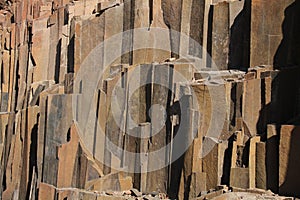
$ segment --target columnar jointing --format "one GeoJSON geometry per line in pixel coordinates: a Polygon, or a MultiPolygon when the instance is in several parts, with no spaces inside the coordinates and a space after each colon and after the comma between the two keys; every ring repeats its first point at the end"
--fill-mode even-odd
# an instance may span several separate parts
{"type": "Polygon", "coordinates": [[[1,0],[0,5],[0,131],[0,167],[1,199],[89,199],[93,200],[108,199],[263,199],[290,199],[283,196],[300,197],[298,170],[300,166],[299,155],[299,78],[300,74],[299,65],[299,26],[300,0],[275,1],[259,0],[76,0],[29,0],[17,1],[1,0]]]}

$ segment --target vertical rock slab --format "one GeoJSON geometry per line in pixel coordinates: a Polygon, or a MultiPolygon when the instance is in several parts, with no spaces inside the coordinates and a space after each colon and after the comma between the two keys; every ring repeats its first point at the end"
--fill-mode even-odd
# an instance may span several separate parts
{"type": "MultiPolygon", "coordinates": [[[[128,174],[132,179],[134,188],[139,188],[141,179],[140,174],[140,169],[141,163],[139,154],[140,152],[140,143],[139,138],[136,137],[129,134],[125,134],[124,149],[124,159],[123,163],[124,167],[128,170],[128,174]]],[[[141,131],[140,127],[136,127],[138,128],[133,128],[135,129],[130,132],[133,133],[133,131],[135,131],[137,135],[141,135],[141,131]]]]}
{"type": "MultiPolygon", "coordinates": [[[[181,100],[181,116],[180,132],[175,134],[184,134],[179,143],[182,143],[181,146],[177,144],[173,148],[173,152],[177,152],[183,151],[184,148],[188,147],[187,151],[182,155],[184,158],[183,163],[183,167],[181,168],[177,161],[172,164],[173,169],[172,173],[177,175],[179,170],[182,174],[181,179],[179,183],[179,191],[171,191],[178,194],[179,199],[190,198],[194,198],[198,196],[198,192],[206,189],[206,174],[202,172],[202,137],[197,133],[198,125],[198,117],[197,112],[190,108],[193,106],[187,101],[191,101],[191,97],[188,93],[186,96],[182,96],[187,100],[181,100]],[[181,126],[185,126],[183,130],[181,126]]],[[[176,179],[172,177],[170,185],[174,187],[173,181],[176,181],[176,179]]]]}
{"type": "MultiPolygon", "coordinates": [[[[22,122],[25,130],[24,134],[23,155],[23,168],[20,181],[22,183],[27,183],[25,184],[21,184],[20,187],[20,198],[27,198],[29,193],[30,188],[30,184],[36,175],[37,170],[37,147],[36,149],[37,143],[38,132],[39,112],[39,107],[35,106],[36,107],[30,107],[25,110],[23,110],[22,118],[23,118],[22,122]]],[[[34,185],[36,184],[34,181],[34,185]]]]}
{"type": "Polygon", "coordinates": [[[267,125],[270,121],[272,122],[273,121],[271,116],[272,108],[272,101],[271,103],[272,94],[272,92],[274,96],[274,85],[273,88],[273,93],[272,91],[272,87],[273,81],[271,73],[272,72],[267,70],[257,74],[258,78],[261,78],[261,106],[262,104],[260,112],[259,120],[257,123],[257,130],[258,134],[263,134],[267,132],[267,125]]]}
{"type": "Polygon", "coordinates": [[[232,93],[232,86],[231,82],[225,81],[223,87],[221,87],[221,93],[223,93],[224,97],[221,97],[221,102],[223,99],[225,109],[222,111],[225,112],[224,117],[223,127],[222,132],[219,138],[220,139],[224,141],[226,141],[230,138],[232,134],[231,129],[232,131],[232,126],[230,126],[232,122],[232,121],[237,120],[234,118],[233,120],[231,113],[232,109],[235,109],[231,107],[233,102],[231,100],[232,96],[231,91],[232,93]]]}
{"type": "Polygon", "coordinates": [[[202,47],[203,45],[204,21],[204,17],[205,1],[201,1],[193,0],[191,13],[190,26],[190,32],[189,51],[189,55],[196,56],[194,57],[202,58],[203,54],[206,54],[206,51],[202,52],[203,51],[202,47]]]}
{"type": "Polygon", "coordinates": [[[181,32],[181,34],[179,51],[181,56],[182,55],[188,55],[189,51],[189,42],[188,37],[190,34],[190,23],[192,6],[193,0],[184,0],[186,1],[182,1],[181,21],[180,34],[181,32]]]}
{"type": "Polygon", "coordinates": [[[267,129],[267,133],[266,152],[266,161],[267,183],[267,187],[271,189],[273,191],[278,193],[279,177],[279,138],[280,138],[279,134],[276,129],[277,129],[276,125],[268,125],[267,129]]]}
{"type": "Polygon", "coordinates": [[[266,158],[266,143],[262,142],[258,142],[257,144],[256,142],[256,165],[255,184],[256,188],[258,188],[266,190],[267,188],[267,177],[266,158]]]}
{"type": "MultiPolygon", "coordinates": [[[[134,11],[134,29],[143,28],[149,28],[151,23],[150,18],[150,1],[146,1],[140,0],[135,2],[134,11]]],[[[141,34],[137,34],[140,32],[138,30],[134,30],[133,35],[133,50],[134,48],[133,57],[133,65],[145,63],[148,63],[146,59],[144,58],[147,58],[147,50],[138,48],[138,45],[143,44],[147,44],[149,37],[148,33],[144,34],[144,39],[141,34]],[[141,38],[145,42],[141,44],[141,38]]]]}
{"type": "Polygon", "coordinates": [[[74,75],[73,73],[69,73],[65,75],[64,82],[64,92],[65,94],[69,94],[73,93],[73,87],[74,79],[74,75]]]}
{"type": "MultiPolygon", "coordinates": [[[[3,23],[2,26],[3,30],[2,31],[2,36],[1,40],[3,52],[1,54],[1,84],[1,111],[4,112],[9,112],[13,110],[15,106],[15,101],[17,101],[13,95],[13,91],[15,92],[16,88],[14,87],[16,83],[16,79],[15,74],[16,76],[17,70],[15,64],[16,59],[12,56],[15,56],[15,49],[14,51],[15,45],[14,38],[13,38],[16,33],[15,34],[14,26],[9,23],[5,22],[8,24],[3,23]]],[[[8,16],[9,17],[13,17],[9,15],[6,16],[8,22],[9,20],[8,16]]]]}
{"type": "Polygon", "coordinates": [[[250,27],[251,22],[250,18],[251,14],[251,1],[242,0],[240,1],[230,1],[229,4],[230,26],[230,33],[229,56],[229,69],[239,69],[243,70],[249,67],[250,57],[250,50],[251,52],[250,43],[250,27]]]}
{"type": "Polygon", "coordinates": [[[85,188],[88,178],[88,170],[89,160],[87,156],[86,152],[82,145],[79,145],[75,161],[73,174],[72,181],[72,186],[82,189],[85,188]]]}
{"type": "Polygon", "coordinates": [[[47,79],[50,80],[54,80],[57,84],[59,81],[60,64],[61,52],[61,28],[63,24],[64,16],[64,9],[63,7],[53,12],[53,13],[49,18],[47,22],[48,29],[48,26],[50,31],[49,44],[48,48],[49,50],[49,55],[54,55],[49,57],[47,71],[47,79]]]}
{"type": "Polygon", "coordinates": [[[280,133],[279,156],[279,194],[284,195],[288,195],[299,196],[300,175],[299,175],[298,171],[300,164],[300,160],[298,159],[300,150],[299,146],[297,143],[300,138],[299,132],[300,130],[298,126],[286,125],[282,125],[280,133]]]}
{"type": "MultiPolygon", "coordinates": [[[[18,90],[17,98],[18,96],[16,108],[17,110],[21,110],[24,105],[26,105],[26,103],[24,102],[26,99],[26,94],[25,96],[26,88],[26,82],[28,74],[27,66],[28,62],[28,47],[27,45],[23,45],[19,47],[19,65],[23,67],[19,67],[19,70],[17,71],[18,75],[19,78],[17,79],[18,83],[18,90]]],[[[6,101],[7,101],[8,104],[8,98],[6,101]]]]}
{"type": "Polygon", "coordinates": [[[206,188],[208,189],[212,189],[221,184],[221,179],[223,172],[223,167],[224,155],[227,144],[225,143],[219,143],[211,139],[211,144],[207,143],[206,145],[213,145],[213,149],[203,158],[203,172],[207,174],[206,183],[206,188]]]}
{"type": "Polygon", "coordinates": [[[193,140],[193,151],[192,168],[192,172],[198,173],[196,172],[202,172],[202,155],[201,157],[202,153],[202,139],[201,135],[199,136],[193,140]]]}
{"type": "MultiPolygon", "coordinates": [[[[244,166],[245,164],[243,160],[245,146],[244,143],[244,135],[243,131],[239,131],[237,132],[236,133],[236,141],[233,141],[232,150],[231,164],[230,175],[229,185],[233,187],[237,187],[247,189],[245,188],[249,188],[249,169],[244,166]]],[[[248,159],[247,155],[246,155],[245,159],[248,159]]]]}
{"type": "Polygon", "coordinates": [[[47,98],[48,93],[44,91],[40,95],[40,107],[39,105],[40,111],[39,125],[37,143],[38,143],[37,148],[37,170],[38,172],[37,177],[38,175],[37,183],[39,184],[42,180],[43,165],[44,157],[45,139],[45,134],[47,117],[48,97],[47,98]]]}
{"type": "Polygon", "coordinates": [[[245,0],[237,0],[239,1],[235,0],[237,1],[230,1],[229,4],[229,11],[230,21],[229,19],[230,23],[230,27],[232,27],[232,24],[233,26],[235,20],[242,11],[244,6],[245,0]]]}
{"type": "Polygon", "coordinates": [[[231,84],[231,88],[230,113],[229,120],[230,118],[230,127],[235,130],[241,130],[242,127],[237,127],[239,126],[237,120],[242,118],[242,111],[243,103],[242,105],[243,92],[244,94],[243,90],[244,86],[242,85],[245,84],[241,81],[236,81],[231,84]]]}
{"type": "MultiPolygon", "coordinates": [[[[61,50],[60,57],[60,62],[56,61],[57,65],[59,64],[59,70],[60,71],[55,71],[56,79],[58,79],[59,83],[64,83],[65,77],[67,76],[68,72],[68,59],[69,55],[68,54],[70,38],[69,36],[70,34],[70,22],[66,22],[69,17],[68,15],[64,14],[64,19],[62,28],[61,33],[62,35],[60,40],[58,44],[58,48],[60,43],[61,45],[61,47],[60,52],[61,50]]],[[[66,8],[65,8],[62,10],[66,13],[67,13],[66,8]]],[[[56,69],[58,70],[58,68],[56,69]]]]}
{"type": "MultiPolygon", "coordinates": [[[[74,18],[74,31],[74,35],[70,35],[70,38],[74,39],[74,47],[73,45],[74,51],[74,57],[68,59],[74,59],[74,73],[78,72],[81,65],[84,61],[87,63],[93,63],[93,64],[97,63],[97,66],[103,69],[104,59],[104,55],[103,46],[98,47],[96,52],[89,56],[89,55],[93,49],[103,42],[104,38],[105,30],[105,15],[101,15],[98,17],[89,17],[91,18],[83,17],[82,18],[78,17],[74,18]],[[86,61],[87,55],[90,60],[86,61]],[[95,26],[96,23],[99,26],[95,26]]],[[[73,52],[72,48],[70,52],[73,52]]]]}
{"type": "Polygon", "coordinates": [[[210,11],[211,12],[210,16],[212,17],[208,28],[209,33],[208,34],[208,43],[207,50],[208,52],[211,56],[212,61],[210,64],[208,61],[208,66],[212,67],[212,62],[214,62],[217,68],[220,69],[227,69],[228,62],[229,44],[229,3],[225,2],[224,2],[213,5],[212,4],[210,11]]]}
{"type": "MultiPolygon", "coordinates": [[[[126,93],[125,114],[126,116],[124,120],[125,125],[124,125],[126,133],[125,132],[124,144],[123,167],[128,167],[130,173],[135,171],[140,172],[140,157],[138,153],[142,153],[140,151],[145,148],[144,142],[139,138],[144,130],[143,128],[138,125],[146,123],[149,121],[149,109],[151,105],[152,80],[153,72],[153,66],[150,64],[145,64],[135,67],[137,68],[130,68],[125,75],[126,77],[126,93]]],[[[143,188],[145,191],[145,183],[143,178],[143,188]]],[[[136,186],[140,187],[138,181],[136,186]]],[[[143,177],[147,176],[144,173],[143,177]]],[[[146,152],[148,151],[148,145],[146,152]]]]}
{"type": "MultiPolygon", "coordinates": [[[[165,149],[167,151],[166,146],[169,133],[167,129],[170,126],[168,118],[165,110],[167,109],[169,104],[170,98],[169,88],[172,88],[169,84],[173,83],[170,80],[170,70],[169,66],[165,65],[155,65],[153,72],[153,82],[151,100],[151,104],[152,106],[150,111],[151,125],[151,135],[149,149],[149,154],[148,169],[156,169],[156,165],[163,166],[167,166],[167,160],[166,156],[167,152],[163,155],[160,154],[159,157],[155,157],[152,152],[165,149]]],[[[167,182],[168,178],[167,167],[162,168],[148,173],[147,176],[147,191],[155,191],[166,192],[167,182]]]]}
{"type": "Polygon", "coordinates": [[[133,34],[134,22],[135,2],[130,0],[125,0],[123,8],[124,8],[123,15],[123,28],[124,34],[123,32],[122,49],[122,56],[121,58],[122,64],[129,64],[131,65],[133,63],[132,58],[133,38],[133,34]]]}
{"type": "MultiPolygon", "coordinates": [[[[95,127],[95,135],[96,133],[94,140],[93,154],[95,158],[96,159],[100,161],[104,162],[105,156],[105,131],[106,123],[107,119],[105,114],[104,116],[103,113],[106,113],[106,103],[105,98],[106,100],[106,95],[104,91],[101,89],[98,90],[98,95],[99,99],[97,105],[98,112],[97,113],[97,121],[95,127]]],[[[104,163],[102,163],[102,170],[104,167],[104,163]]]]}
{"type": "Polygon", "coordinates": [[[192,173],[190,179],[191,179],[191,183],[189,193],[189,198],[195,198],[199,196],[203,191],[207,191],[206,183],[206,179],[207,175],[206,173],[199,172],[195,172],[197,173],[192,173]]]}
{"type": "Polygon", "coordinates": [[[230,174],[230,186],[235,187],[246,189],[249,188],[249,169],[247,168],[232,168],[230,174]]]}
{"type": "Polygon", "coordinates": [[[225,82],[218,80],[213,80],[202,83],[193,83],[192,85],[193,91],[197,99],[196,103],[197,108],[200,112],[200,118],[199,131],[205,136],[219,139],[223,137],[225,139],[228,131],[228,118],[229,116],[227,112],[230,111],[224,105],[229,105],[229,100],[227,92],[227,87],[225,82]]]}
{"type": "Polygon", "coordinates": [[[140,168],[141,166],[140,173],[141,171],[140,178],[140,191],[143,192],[148,191],[146,190],[147,186],[147,179],[148,161],[148,147],[151,130],[150,131],[151,125],[150,123],[143,123],[145,124],[140,124],[141,129],[140,154],[140,168]]]}
{"type": "Polygon", "coordinates": [[[161,7],[161,0],[151,1],[139,1],[135,2],[135,15],[134,22],[133,45],[134,52],[133,53],[133,65],[143,64],[143,63],[147,64],[155,62],[162,62],[167,59],[171,57],[171,49],[170,36],[168,28],[165,24],[163,19],[163,15],[161,7]]]}
{"type": "Polygon", "coordinates": [[[262,19],[266,17],[268,18],[268,16],[264,16],[267,14],[264,9],[265,5],[266,5],[267,1],[263,1],[255,0],[256,1],[252,1],[252,5],[251,8],[252,12],[251,23],[251,30],[255,30],[251,32],[251,42],[250,47],[251,51],[250,60],[250,66],[257,66],[263,64],[268,64],[268,49],[269,43],[268,36],[265,32],[264,30],[267,24],[265,22],[261,23],[259,23],[262,19]],[[260,53],[257,52],[258,48],[260,49],[260,53]]]}
{"type": "Polygon", "coordinates": [[[47,19],[48,18],[44,17],[33,21],[32,34],[36,35],[32,39],[32,56],[35,62],[36,66],[34,69],[34,76],[33,80],[34,82],[38,81],[47,80],[48,79],[47,70],[49,60],[50,50],[49,48],[50,44],[50,29],[47,28],[47,19]]]}
{"type": "Polygon", "coordinates": [[[260,79],[252,79],[250,80],[245,80],[244,85],[244,87],[243,92],[244,90],[243,99],[243,118],[245,125],[249,131],[249,135],[255,136],[257,133],[257,123],[259,120],[260,113],[261,107],[261,83],[260,79]]]}
{"type": "Polygon", "coordinates": [[[179,34],[181,30],[182,4],[184,1],[181,0],[177,1],[165,0],[161,0],[164,19],[164,20],[166,24],[170,29],[170,36],[172,57],[178,57],[175,52],[179,53],[180,45],[180,36],[179,34]]]}
{"type": "MultiPolygon", "coordinates": [[[[8,113],[2,114],[0,116],[0,128],[1,132],[0,141],[0,153],[1,157],[2,158],[2,155],[4,159],[2,159],[1,159],[1,161],[5,160],[5,154],[4,156],[3,154],[5,150],[5,138],[6,140],[7,136],[5,136],[5,134],[8,124],[9,114],[8,113]]],[[[3,164],[2,165],[3,167],[3,164]]]]}
{"type": "Polygon", "coordinates": [[[210,95],[209,90],[207,86],[203,84],[192,85],[194,91],[197,98],[198,107],[201,114],[199,127],[199,131],[205,136],[208,134],[208,130],[210,123],[212,115],[211,111],[212,107],[212,104],[210,95]]]}
{"type": "Polygon", "coordinates": [[[169,151],[170,159],[174,162],[170,163],[169,174],[169,193],[171,198],[177,198],[181,199],[189,197],[190,179],[192,172],[197,171],[202,166],[194,166],[194,162],[198,164],[201,156],[201,146],[197,146],[202,143],[198,141],[196,144],[193,144],[193,140],[197,135],[198,126],[199,118],[198,114],[193,108],[191,90],[190,86],[185,84],[185,82],[180,82],[177,78],[175,72],[173,78],[174,84],[175,96],[173,100],[173,109],[171,137],[172,141],[171,146],[169,151]],[[193,155],[199,156],[198,159],[192,160],[193,155]]]}
{"type": "Polygon", "coordinates": [[[63,188],[66,187],[72,187],[72,181],[75,162],[78,149],[79,141],[79,136],[75,129],[76,129],[75,125],[73,124],[71,128],[68,130],[67,137],[67,143],[63,144],[59,147],[58,146],[57,155],[59,162],[58,161],[57,182],[57,187],[63,188]]]}
{"type": "Polygon", "coordinates": [[[252,67],[267,64],[272,65],[274,60],[273,60],[282,38],[282,32],[281,28],[284,20],[284,12],[287,7],[294,1],[292,0],[283,1],[279,3],[271,2],[264,0],[253,0],[251,3],[251,42],[250,47],[251,51],[250,58],[250,66],[252,67]]]}
{"type": "MultiPolygon", "coordinates": [[[[124,129],[121,124],[126,120],[124,113],[125,113],[126,97],[126,90],[123,79],[122,74],[122,66],[118,66],[120,67],[120,71],[118,70],[112,73],[108,79],[104,80],[106,91],[106,109],[105,113],[106,117],[106,123],[105,127],[108,127],[105,129],[106,139],[107,140],[106,145],[105,154],[111,159],[110,163],[106,163],[114,169],[117,169],[121,167],[122,156],[120,152],[116,148],[123,148],[123,133],[124,129]]],[[[94,147],[96,145],[94,140],[94,147]]]]}
{"type": "Polygon", "coordinates": [[[113,41],[109,42],[108,44],[104,42],[104,66],[114,65],[119,64],[121,64],[122,46],[122,40],[123,34],[122,33],[124,29],[122,25],[126,22],[123,22],[124,10],[124,4],[121,4],[121,5],[111,8],[105,11],[104,16],[105,14],[105,22],[104,37],[104,41],[110,38],[111,37],[113,37],[113,41]],[[111,55],[115,56],[115,59],[113,59],[113,63],[107,63],[107,57],[113,56],[111,55]]]}
{"type": "Polygon", "coordinates": [[[251,138],[250,141],[249,159],[249,187],[252,188],[256,188],[255,179],[256,181],[256,171],[259,169],[256,169],[256,145],[259,141],[260,143],[260,137],[258,136],[251,138]]]}
{"type": "Polygon", "coordinates": [[[40,183],[39,186],[39,191],[38,195],[40,199],[50,200],[54,200],[55,198],[56,191],[55,187],[52,186],[44,183],[40,183]]]}
{"type": "Polygon", "coordinates": [[[5,171],[5,175],[6,179],[5,183],[7,186],[3,192],[2,197],[5,199],[11,199],[15,198],[17,199],[19,198],[19,191],[21,175],[23,164],[22,160],[23,152],[23,141],[20,139],[24,137],[24,133],[21,130],[22,123],[21,112],[19,112],[16,116],[15,132],[16,133],[11,136],[11,141],[7,141],[10,143],[10,150],[8,156],[7,165],[5,171]]]}
{"type": "Polygon", "coordinates": [[[48,95],[47,119],[45,137],[45,144],[43,168],[43,177],[42,181],[49,184],[56,186],[58,181],[57,179],[58,165],[59,161],[57,156],[59,155],[57,151],[59,146],[67,142],[68,137],[67,136],[68,131],[71,125],[73,118],[72,107],[71,109],[72,103],[72,95],[48,95]]]}
{"type": "Polygon", "coordinates": [[[1,32],[1,46],[3,50],[3,52],[1,54],[1,80],[1,111],[3,112],[7,112],[8,110],[8,105],[9,101],[8,96],[9,98],[9,92],[8,94],[10,87],[9,89],[11,82],[12,84],[13,79],[11,79],[12,74],[11,73],[11,68],[13,68],[10,61],[10,56],[11,50],[10,52],[10,47],[6,47],[6,45],[9,45],[10,41],[10,34],[8,29],[9,28],[4,26],[2,31],[1,32]]]}
{"type": "MultiPolygon", "coordinates": [[[[7,168],[9,162],[10,150],[13,146],[12,147],[12,142],[13,134],[15,130],[14,126],[15,120],[15,114],[13,113],[4,113],[0,114],[0,124],[2,133],[1,142],[1,166],[0,179],[3,183],[7,184],[6,178],[7,176],[6,168],[7,168]]],[[[0,191],[1,195],[3,195],[3,191],[5,190],[4,186],[0,191]]]]}

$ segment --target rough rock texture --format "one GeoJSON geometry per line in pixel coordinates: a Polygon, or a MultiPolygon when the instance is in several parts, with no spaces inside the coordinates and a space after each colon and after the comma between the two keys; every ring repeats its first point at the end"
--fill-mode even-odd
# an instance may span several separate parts
{"type": "Polygon", "coordinates": [[[227,199],[284,199],[276,194],[300,198],[299,187],[299,135],[300,115],[299,60],[300,56],[299,27],[300,0],[273,1],[261,0],[60,0],[33,0],[13,1],[0,1],[0,159],[0,199],[92,199],[227,199]]]}

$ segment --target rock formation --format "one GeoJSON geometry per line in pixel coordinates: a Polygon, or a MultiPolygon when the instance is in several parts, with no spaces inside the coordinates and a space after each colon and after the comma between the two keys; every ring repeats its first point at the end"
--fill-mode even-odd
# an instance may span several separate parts
{"type": "Polygon", "coordinates": [[[299,155],[300,114],[299,61],[300,56],[299,27],[300,0],[273,1],[263,0],[19,0],[1,0],[0,5],[0,62],[0,95],[0,182],[2,186],[0,192],[1,199],[89,199],[93,200],[112,199],[283,199],[300,198],[299,155]]]}

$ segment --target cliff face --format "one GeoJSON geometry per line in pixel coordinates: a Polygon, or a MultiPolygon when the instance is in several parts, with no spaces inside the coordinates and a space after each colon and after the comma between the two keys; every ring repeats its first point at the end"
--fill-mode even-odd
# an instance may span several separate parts
{"type": "Polygon", "coordinates": [[[289,196],[299,196],[298,157],[297,139],[299,130],[299,50],[299,0],[272,1],[264,0],[119,0],[29,0],[17,1],[0,1],[0,64],[1,95],[0,100],[0,152],[1,158],[0,171],[1,195],[3,199],[97,199],[166,198],[166,194],[173,199],[212,198],[226,192],[251,192],[267,195],[264,190],[289,196]]]}

